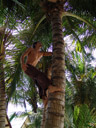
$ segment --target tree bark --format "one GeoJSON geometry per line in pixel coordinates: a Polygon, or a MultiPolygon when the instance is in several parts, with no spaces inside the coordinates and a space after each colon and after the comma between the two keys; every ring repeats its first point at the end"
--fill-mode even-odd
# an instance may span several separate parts
{"type": "MultiPolygon", "coordinates": [[[[41,128],[45,128],[46,115],[47,108],[47,104],[43,109],[43,116],[41,122],[41,128]]],[[[52,80],[51,79],[52,73],[52,66],[51,64],[49,68],[48,66],[47,75],[48,79],[52,80]]]]}
{"type": "Polygon", "coordinates": [[[6,112],[6,101],[5,88],[4,75],[4,70],[3,66],[4,58],[5,51],[4,44],[2,44],[3,39],[1,37],[0,48],[0,54],[2,57],[0,59],[0,128],[5,128],[5,124],[6,112]]]}
{"type": "Polygon", "coordinates": [[[6,112],[6,102],[5,89],[4,75],[4,72],[2,60],[0,60],[0,128],[5,128],[5,124],[6,112]]]}
{"type": "MultiPolygon", "coordinates": [[[[61,13],[58,9],[55,8],[51,13],[51,22],[52,26],[53,42],[53,52],[52,69],[52,84],[57,87],[62,88],[64,91],[65,89],[65,50],[63,37],[62,32],[62,24],[61,26],[62,22],[61,13]]],[[[56,92],[49,94],[48,104],[46,117],[45,128],[64,128],[64,114],[65,98],[65,91],[63,92],[56,92]]]]}

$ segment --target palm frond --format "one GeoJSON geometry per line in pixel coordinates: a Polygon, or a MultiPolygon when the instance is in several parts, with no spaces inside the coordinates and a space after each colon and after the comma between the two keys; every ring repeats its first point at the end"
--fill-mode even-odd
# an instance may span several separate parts
{"type": "Polygon", "coordinates": [[[89,26],[95,30],[96,30],[96,27],[92,24],[83,18],[80,17],[74,14],[67,12],[63,12],[62,17],[64,16],[68,16],[73,17],[85,23],[89,26]]]}
{"type": "Polygon", "coordinates": [[[46,17],[45,14],[39,21],[36,26],[33,32],[31,38],[30,36],[30,40],[31,40],[39,26],[46,17]]]}
{"type": "Polygon", "coordinates": [[[16,88],[16,84],[17,85],[20,78],[21,69],[21,65],[19,64],[18,63],[16,70],[13,75],[13,77],[12,75],[13,79],[8,90],[9,90],[9,94],[7,95],[9,95],[9,99],[10,99],[14,92],[16,88]]]}
{"type": "Polygon", "coordinates": [[[25,11],[26,10],[23,4],[21,3],[17,0],[11,0],[14,2],[18,5],[25,11]]]}

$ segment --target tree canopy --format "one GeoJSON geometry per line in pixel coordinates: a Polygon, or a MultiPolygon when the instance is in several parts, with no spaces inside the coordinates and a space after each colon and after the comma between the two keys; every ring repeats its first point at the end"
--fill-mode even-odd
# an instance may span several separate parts
{"type": "MultiPolygon", "coordinates": [[[[65,44],[66,49],[65,47],[66,77],[69,73],[69,75],[66,79],[66,109],[66,114],[68,118],[64,118],[71,123],[71,126],[79,124],[78,127],[83,126],[82,124],[86,117],[85,116],[83,122],[81,117],[84,111],[88,110],[86,115],[89,114],[90,119],[88,119],[91,126],[96,121],[92,117],[93,117],[93,111],[96,111],[95,94],[96,90],[95,83],[96,79],[95,77],[96,73],[95,68],[89,63],[96,59],[92,56],[92,52],[96,47],[96,39],[95,35],[96,27],[96,21],[95,19],[96,15],[95,8],[96,0],[78,0],[80,1],[74,0],[75,1],[70,0],[66,0],[64,6],[64,14],[63,12],[62,17],[63,37],[70,37],[70,42],[72,41],[71,45],[75,48],[71,51],[68,43],[65,44]],[[85,50],[88,49],[89,53],[85,50]],[[70,113],[68,112],[70,109],[70,113]],[[71,116],[72,118],[70,118],[70,114],[71,116]],[[82,20],[79,19],[82,18],[82,20]],[[73,118],[73,122],[72,121],[73,118]]],[[[5,46],[5,61],[3,61],[4,67],[6,92],[8,100],[8,102],[10,98],[14,103],[20,103],[26,107],[26,100],[30,104],[36,113],[37,107],[37,103],[42,104],[37,94],[37,90],[35,86],[33,81],[30,79],[22,72],[20,62],[20,58],[22,54],[26,49],[32,45],[34,41],[41,41],[43,45],[42,50],[47,51],[52,48],[52,31],[50,21],[50,16],[48,16],[47,9],[48,5],[45,5],[46,1],[35,0],[36,1],[28,0],[30,1],[24,0],[12,0],[8,1],[4,0],[0,2],[0,27],[5,27],[5,34],[10,32],[10,35],[6,41],[5,46]]],[[[46,73],[50,64],[51,66],[52,58],[48,57],[42,59],[37,66],[40,70],[46,73]]],[[[84,125],[87,128],[86,120],[84,125]]],[[[0,34],[3,33],[0,28],[0,34]]],[[[65,124],[67,128],[69,124],[65,124]]],[[[0,45],[3,43],[0,41],[0,45]]],[[[1,40],[1,34],[0,36],[0,40],[1,40]]],[[[51,4],[54,5],[54,3],[51,4]]],[[[1,57],[1,52],[0,55],[1,57]]],[[[95,113],[94,116],[95,118],[95,113]]]]}

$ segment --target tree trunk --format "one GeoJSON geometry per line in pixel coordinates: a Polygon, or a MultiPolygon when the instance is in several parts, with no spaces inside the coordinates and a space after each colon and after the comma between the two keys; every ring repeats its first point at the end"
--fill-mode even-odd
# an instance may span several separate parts
{"type": "Polygon", "coordinates": [[[43,112],[43,116],[41,122],[41,127],[39,128],[45,128],[45,124],[46,116],[46,107],[44,107],[43,112]]]}
{"type": "MultiPolygon", "coordinates": [[[[65,89],[65,53],[64,42],[62,32],[62,24],[61,26],[62,22],[61,13],[58,9],[55,8],[51,13],[51,18],[52,16],[51,21],[52,26],[53,42],[53,53],[52,70],[52,83],[53,85],[63,89],[64,91],[65,89]]],[[[46,117],[45,128],[64,128],[64,110],[65,100],[65,96],[64,92],[56,92],[49,94],[48,104],[46,117]]]]}
{"type": "MultiPolygon", "coordinates": [[[[43,111],[43,115],[41,123],[41,128],[45,128],[46,115],[47,107],[48,106],[44,107],[43,111]]],[[[52,73],[52,66],[51,64],[49,68],[48,66],[47,75],[48,79],[52,80],[51,79],[52,73]]]]}
{"type": "Polygon", "coordinates": [[[2,59],[0,59],[0,128],[5,128],[5,124],[6,112],[6,102],[5,89],[4,75],[4,70],[3,66],[2,59]]]}

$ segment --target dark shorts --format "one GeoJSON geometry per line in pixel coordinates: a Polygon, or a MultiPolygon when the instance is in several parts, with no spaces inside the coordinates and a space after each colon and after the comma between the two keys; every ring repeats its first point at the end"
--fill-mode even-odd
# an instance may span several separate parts
{"type": "MultiPolygon", "coordinates": [[[[27,64],[27,70],[25,72],[27,75],[35,81],[37,86],[38,86],[39,90],[39,95],[46,95],[45,93],[47,93],[45,91],[47,90],[49,85],[51,84],[51,80],[48,79],[45,73],[42,72],[37,69],[33,66],[32,66],[29,64],[27,64]],[[41,94],[41,93],[42,93],[43,94],[41,94]]],[[[40,97],[41,99],[41,96],[40,97]]]]}

